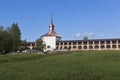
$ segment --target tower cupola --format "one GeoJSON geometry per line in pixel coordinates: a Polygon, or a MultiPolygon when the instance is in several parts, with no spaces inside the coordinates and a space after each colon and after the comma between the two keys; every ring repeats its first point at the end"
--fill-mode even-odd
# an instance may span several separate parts
{"type": "Polygon", "coordinates": [[[41,36],[54,36],[61,37],[55,32],[54,27],[55,27],[53,21],[53,16],[51,14],[51,21],[50,19],[49,29],[48,33],[47,33],[41,36]]]}

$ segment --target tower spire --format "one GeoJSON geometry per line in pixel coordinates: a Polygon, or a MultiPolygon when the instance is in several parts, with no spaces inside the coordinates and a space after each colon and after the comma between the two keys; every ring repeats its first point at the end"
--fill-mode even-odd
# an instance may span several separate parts
{"type": "Polygon", "coordinates": [[[53,25],[53,13],[51,13],[51,23],[49,23],[53,25]]]}
{"type": "Polygon", "coordinates": [[[53,20],[53,14],[51,12],[51,19],[50,23],[49,28],[50,31],[54,31],[54,27],[53,20]]]}

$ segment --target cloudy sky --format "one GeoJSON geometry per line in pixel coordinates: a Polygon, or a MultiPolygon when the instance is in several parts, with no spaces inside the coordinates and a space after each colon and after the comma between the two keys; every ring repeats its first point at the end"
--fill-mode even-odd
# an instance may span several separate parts
{"type": "Polygon", "coordinates": [[[27,41],[34,41],[49,30],[49,26],[51,13],[53,13],[53,19],[55,26],[55,31],[60,35],[61,35],[63,40],[69,40],[81,39],[85,36],[89,37],[91,39],[98,38],[96,39],[103,38],[120,38],[120,0],[0,0],[0,25],[6,27],[10,26],[13,22],[17,22],[19,24],[22,34],[22,39],[27,39],[27,41]]]}

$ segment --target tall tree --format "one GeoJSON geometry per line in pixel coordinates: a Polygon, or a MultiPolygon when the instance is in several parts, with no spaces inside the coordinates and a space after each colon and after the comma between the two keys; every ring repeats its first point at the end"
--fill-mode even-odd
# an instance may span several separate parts
{"type": "Polygon", "coordinates": [[[12,49],[13,51],[17,51],[19,49],[21,41],[21,32],[17,23],[13,23],[9,29],[9,31],[11,35],[13,40],[13,44],[12,49]]]}
{"type": "Polygon", "coordinates": [[[4,30],[0,30],[0,51],[5,52],[3,53],[7,53],[11,51],[12,42],[12,38],[8,31],[4,30]]]}
{"type": "Polygon", "coordinates": [[[36,50],[43,51],[44,45],[43,46],[43,41],[41,39],[37,39],[36,42],[36,50]]]}

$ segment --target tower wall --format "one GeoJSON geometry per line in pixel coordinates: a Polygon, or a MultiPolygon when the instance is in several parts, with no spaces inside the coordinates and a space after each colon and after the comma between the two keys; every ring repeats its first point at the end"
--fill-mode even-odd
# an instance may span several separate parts
{"type": "Polygon", "coordinates": [[[62,39],[60,37],[52,36],[45,36],[43,37],[42,38],[42,39],[45,45],[44,51],[54,51],[52,50],[56,49],[56,41],[60,41],[62,39]]]}

